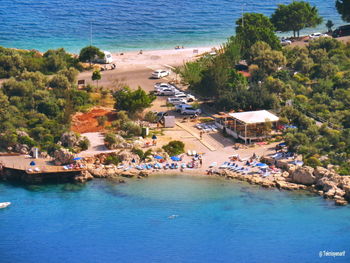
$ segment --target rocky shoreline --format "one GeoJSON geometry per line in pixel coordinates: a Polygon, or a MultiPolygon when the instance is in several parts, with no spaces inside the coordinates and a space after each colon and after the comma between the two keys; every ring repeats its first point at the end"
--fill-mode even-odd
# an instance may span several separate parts
{"type": "MultiPolygon", "coordinates": [[[[234,179],[247,182],[251,184],[259,185],[266,188],[270,188],[274,187],[283,190],[307,190],[328,199],[334,200],[336,205],[347,205],[350,200],[350,176],[339,176],[331,167],[327,169],[322,167],[313,168],[308,166],[299,167],[283,161],[276,162],[273,158],[263,158],[260,160],[269,164],[274,164],[278,167],[284,169],[279,173],[271,174],[265,177],[258,173],[244,174],[223,169],[214,170],[214,175],[230,179],[234,179]]],[[[150,175],[168,173],[168,171],[150,170],[146,170],[139,171],[134,169],[126,171],[120,169],[115,165],[102,165],[103,161],[107,156],[103,154],[94,157],[88,158],[84,161],[86,169],[82,174],[74,179],[78,182],[85,182],[94,178],[107,178],[117,180],[121,183],[125,183],[124,178],[137,178],[141,179],[150,175]]],[[[205,174],[200,170],[190,171],[190,174],[205,174]]],[[[171,174],[178,173],[188,173],[187,169],[183,172],[171,170],[171,174]]]]}

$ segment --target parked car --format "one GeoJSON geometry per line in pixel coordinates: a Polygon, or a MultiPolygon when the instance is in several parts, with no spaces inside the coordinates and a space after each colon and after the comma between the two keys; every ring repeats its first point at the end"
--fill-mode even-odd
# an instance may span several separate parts
{"type": "Polygon", "coordinates": [[[154,86],[154,88],[156,91],[160,89],[169,88],[175,88],[175,86],[168,83],[156,83],[154,86]]]}
{"type": "Polygon", "coordinates": [[[184,93],[185,92],[179,92],[175,94],[175,97],[179,98],[183,98],[186,99],[187,102],[192,102],[196,100],[196,99],[193,95],[184,93]]]}
{"type": "Polygon", "coordinates": [[[167,101],[169,103],[173,105],[186,104],[187,102],[187,100],[183,98],[171,97],[172,98],[168,98],[167,101]]]}
{"type": "Polygon", "coordinates": [[[329,35],[325,34],[324,34],[317,32],[318,33],[313,33],[309,35],[310,40],[311,39],[315,39],[321,37],[329,37],[329,35]]]}
{"type": "Polygon", "coordinates": [[[179,112],[184,115],[193,115],[197,114],[197,115],[201,114],[201,110],[199,109],[195,109],[192,105],[184,104],[179,104],[181,105],[176,105],[175,108],[177,112],[179,112]]]}
{"type": "Polygon", "coordinates": [[[174,96],[178,90],[174,88],[165,88],[163,89],[159,89],[156,94],[160,96],[174,96]]]}
{"type": "Polygon", "coordinates": [[[280,42],[282,46],[286,46],[292,44],[292,41],[287,39],[281,39],[281,41],[280,42]]]}
{"type": "Polygon", "coordinates": [[[153,78],[159,79],[167,76],[171,73],[169,71],[165,70],[157,70],[152,73],[152,78],[153,78]]]}
{"type": "Polygon", "coordinates": [[[350,34],[350,25],[344,25],[339,27],[334,30],[332,36],[335,38],[345,36],[349,36],[350,34]]]}

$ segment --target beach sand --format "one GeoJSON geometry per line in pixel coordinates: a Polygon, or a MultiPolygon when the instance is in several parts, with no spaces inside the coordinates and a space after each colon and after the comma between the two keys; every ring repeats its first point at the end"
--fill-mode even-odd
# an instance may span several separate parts
{"type": "MultiPolygon", "coordinates": [[[[209,52],[218,47],[199,47],[197,48],[171,49],[167,50],[150,50],[142,51],[142,54],[139,54],[139,51],[135,52],[114,53],[112,54],[116,68],[115,70],[107,70],[101,72],[102,78],[99,82],[99,86],[102,86],[106,88],[113,89],[117,88],[122,84],[126,84],[133,88],[140,86],[145,90],[149,91],[153,90],[153,87],[156,82],[178,81],[178,76],[172,71],[175,67],[180,66],[189,61],[193,61],[201,55],[207,52],[209,52]],[[158,69],[170,70],[170,75],[167,77],[160,80],[158,79],[150,79],[151,73],[158,69]]],[[[95,84],[91,79],[92,72],[90,71],[79,73],[78,80],[85,80],[85,84],[95,84]]]]}

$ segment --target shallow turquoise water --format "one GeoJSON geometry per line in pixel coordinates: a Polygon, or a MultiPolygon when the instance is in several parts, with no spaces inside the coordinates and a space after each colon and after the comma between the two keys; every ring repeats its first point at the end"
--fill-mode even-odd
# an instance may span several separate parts
{"type": "MultiPolygon", "coordinates": [[[[140,49],[151,49],[172,48],[178,45],[190,46],[209,45],[221,43],[234,33],[235,21],[241,16],[242,12],[257,12],[270,15],[279,3],[289,3],[291,0],[269,0],[263,1],[241,0],[179,0],[175,1],[153,0],[25,0],[0,0],[0,46],[45,50],[52,48],[64,47],[71,52],[76,52],[90,43],[90,25],[92,25],[92,43],[103,49],[114,51],[120,51],[140,49]]],[[[311,0],[310,3],[317,6],[321,15],[326,19],[332,19],[336,25],[343,24],[335,8],[334,1],[311,0]]],[[[318,29],[308,29],[302,33],[308,33],[326,29],[323,23],[318,29]]]]}
{"type": "Polygon", "coordinates": [[[200,178],[181,176],[158,176],[139,181],[133,179],[126,184],[116,184],[106,181],[95,180],[85,185],[61,185],[22,187],[0,184],[0,200],[14,203],[9,208],[0,210],[0,263],[17,262],[149,262],[350,262],[349,255],[341,258],[319,258],[319,251],[345,251],[349,254],[350,234],[350,207],[337,207],[331,202],[305,192],[291,192],[265,189],[240,183],[209,178],[200,178]],[[174,218],[167,218],[172,215],[179,215],[174,218]]]}

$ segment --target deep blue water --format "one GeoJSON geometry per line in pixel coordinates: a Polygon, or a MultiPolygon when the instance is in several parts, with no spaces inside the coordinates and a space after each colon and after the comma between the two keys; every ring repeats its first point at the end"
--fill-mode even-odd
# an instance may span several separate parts
{"type": "MultiPolygon", "coordinates": [[[[34,48],[44,51],[50,48],[65,47],[68,51],[76,52],[90,43],[90,27],[92,23],[92,43],[103,49],[114,51],[141,49],[151,49],[172,48],[177,45],[192,46],[217,44],[221,43],[234,33],[235,22],[241,15],[243,6],[244,12],[257,12],[270,15],[279,3],[289,3],[291,0],[267,0],[263,1],[249,0],[178,0],[172,1],[156,0],[7,0],[0,0],[0,45],[4,46],[30,49],[34,48]]],[[[318,7],[321,15],[325,18],[325,22],[329,19],[333,20],[338,25],[342,23],[334,5],[335,1],[311,0],[310,2],[318,7]]],[[[306,33],[325,28],[324,24],[317,29],[310,29],[303,32],[306,33]]]]}
{"type": "Polygon", "coordinates": [[[121,185],[105,181],[95,180],[85,185],[59,185],[22,187],[0,184],[0,193],[1,201],[12,201],[12,205],[8,208],[0,210],[0,263],[19,263],[104,262],[182,262],[267,262],[271,263],[308,262],[350,262],[350,207],[337,207],[331,202],[305,192],[293,192],[273,190],[267,190],[254,186],[211,178],[199,178],[180,176],[158,176],[139,181],[133,180],[121,185]],[[319,259],[319,252],[324,250],[333,251],[346,251],[346,257],[319,259]],[[171,220],[170,215],[179,215],[171,220]]]}

